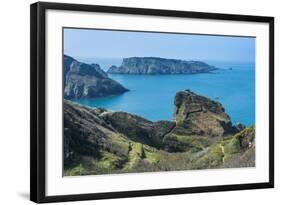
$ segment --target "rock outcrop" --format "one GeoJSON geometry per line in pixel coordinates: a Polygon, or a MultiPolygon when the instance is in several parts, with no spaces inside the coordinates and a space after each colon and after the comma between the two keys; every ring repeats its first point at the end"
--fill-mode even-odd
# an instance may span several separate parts
{"type": "Polygon", "coordinates": [[[103,97],[105,96],[112,95],[121,94],[129,90],[125,88],[122,85],[108,77],[106,72],[103,71],[98,64],[91,64],[91,65],[79,62],[76,60],[64,54],[64,95],[66,99],[85,98],[103,97]]]}
{"type": "Polygon", "coordinates": [[[174,100],[174,118],[177,124],[177,132],[184,134],[190,135],[209,136],[222,136],[234,132],[229,116],[225,112],[224,108],[220,103],[194,93],[189,90],[185,90],[177,93],[174,100]]]}
{"type": "Polygon", "coordinates": [[[200,61],[189,61],[173,59],[169,59],[154,57],[133,57],[129,58],[124,58],[121,66],[118,67],[114,65],[109,68],[108,73],[119,74],[175,74],[186,74],[207,73],[215,70],[219,68],[217,68],[200,61]]]}

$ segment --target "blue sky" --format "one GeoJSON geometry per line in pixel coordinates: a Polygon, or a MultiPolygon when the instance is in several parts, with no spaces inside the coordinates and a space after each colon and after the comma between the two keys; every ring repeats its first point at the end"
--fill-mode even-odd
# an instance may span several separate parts
{"type": "Polygon", "coordinates": [[[255,38],[247,37],[239,37],[219,36],[203,35],[155,33],[143,32],[112,31],[89,29],[68,29],[64,29],[64,53],[75,58],[120,58],[137,56],[142,57],[148,56],[179,59],[192,60],[213,60],[224,61],[247,62],[255,62],[255,38]]]}

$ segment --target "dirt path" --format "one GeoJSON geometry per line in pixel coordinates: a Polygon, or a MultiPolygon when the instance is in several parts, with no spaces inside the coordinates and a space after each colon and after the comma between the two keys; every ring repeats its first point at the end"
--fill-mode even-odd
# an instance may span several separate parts
{"type": "Polygon", "coordinates": [[[224,147],[222,143],[221,142],[219,146],[223,154],[222,160],[223,164],[225,160],[225,151],[224,147]]]}

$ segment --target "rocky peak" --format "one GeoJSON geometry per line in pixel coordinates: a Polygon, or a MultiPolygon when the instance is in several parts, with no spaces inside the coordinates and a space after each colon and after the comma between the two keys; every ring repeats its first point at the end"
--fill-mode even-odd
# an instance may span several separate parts
{"type": "Polygon", "coordinates": [[[70,73],[74,73],[85,76],[85,75],[98,77],[99,78],[105,78],[107,77],[107,73],[102,70],[98,64],[88,64],[80,62],[66,55],[64,56],[65,64],[65,69],[67,72],[66,74],[70,73]]]}
{"type": "Polygon", "coordinates": [[[120,84],[107,76],[107,73],[102,70],[98,64],[88,64],[80,62],[69,56],[64,55],[64,95],[66,99],[81,98],[90,98],[107,96],[112,95],[121,94],[129,90],[125,88],[120,84]]]}
{"type": "Polygon", "coordinates": [[[198,95],[189,90],[185,90],[177,93],[174,100],[174,120],[177,122],[178,132],[184,131],[185,134],[193,135],[216,136],[222,136],[232,131],[233,129],[232,124],[229,117],[226,113],[222,105],[218,102],[212,100],[203,96],[198,95]]]}

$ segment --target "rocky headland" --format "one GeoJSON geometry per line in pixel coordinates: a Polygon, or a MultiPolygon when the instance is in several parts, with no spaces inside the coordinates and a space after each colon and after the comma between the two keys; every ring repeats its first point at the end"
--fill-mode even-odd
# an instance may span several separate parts
{"type": "Polygon", "coordinates": [[[98,64],[88,64],[80,62],[69,56],[65,55],[64,56],[64,95],[65,99],[90,98],[121,94],[129,90],[124,87],[119,83],[108,77],[107,73],[102,70],[98,64]]]}
{"type": "Polygon", "coordinates": [[[212,66],[200,61],[189,61],[173,59],[168,59],[156,57],[132,57],[128,58],[124,58],[122,63],[120,67],[114,65],[109,68],[108,73],[117,74],[149,74],[153,75],[158,74],[189,74],[204,73],[208,73],[218,69],[218,68],[212,66]]]}
{"type": "Polygon", "coordinates": [[[248,167],[255,166],[255,130],[254,126],[246,128],[241,125],[237,126],[233,126],[228,115],[225,112],[223,107],[220,103],[196,94],[189,90],[177,92],[174,101],[174,120],[153,122],[136,115],[124,112],[115,112],[100,108],[94,109],[76,104],[64,99],[64,175],[80,175],[113,173],[136,172],[158,171],[181,170],[214,168],[233,167],[248,167]]]}

